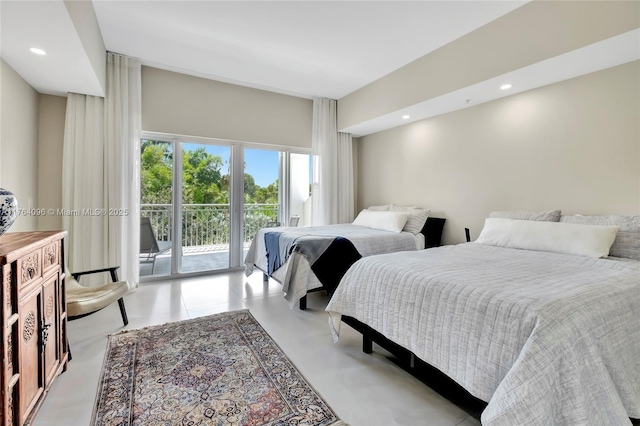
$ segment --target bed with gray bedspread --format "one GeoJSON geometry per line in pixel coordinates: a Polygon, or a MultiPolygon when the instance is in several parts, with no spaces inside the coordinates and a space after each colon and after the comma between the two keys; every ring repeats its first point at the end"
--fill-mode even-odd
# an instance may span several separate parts
{"type": "MultiPolygon", "coordinates": [[[[264,228],[259,230],[253,240],[245,258],[245,273],[248,277],[256,267],[265,273],[269,274],[267,262],[265,242],[265,233],[275,230],[282,230],[281,235],[291,241],[303,237],[316,237],[320,238],[333,237],[342,237],[348,239],[362,257],[376,254],[400,251],[416,250],[415,236],[408,232],[394,232],[379,230],[351,224],[336,224],[312,227],[276,228],[264,228]]],[[[281,266],[270,276],[282,284],[286,299],[291,307],[310,290],[322,287],[322,283],[318,280],[309,263],[307,258],[300,252],[294,250],[287,259],[283,257],[281,266]]]]}
{"type": "Polygon", "coordinates": [[[640,418],[640,261],[626,259],[599,259],[554,253],[511,249],[468,243],[416,252],[367,257],[356,262],[343,278],[327,307],[334,338],[338,338],[341,315],[350,316],[374,329],[446,374],[475,396],[489,403],[480,418],[486,426],[541,425],[615,425],[631,424],[629,418],[640,418]]]}

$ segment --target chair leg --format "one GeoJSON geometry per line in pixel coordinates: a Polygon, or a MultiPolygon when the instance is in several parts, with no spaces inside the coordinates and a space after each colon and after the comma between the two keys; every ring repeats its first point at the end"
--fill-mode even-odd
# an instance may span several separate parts
{"type": "Polygon", "coordinates": [[[118,302],[124,326],[128,325],[128,320],[126,311],[123,298],[118,299],[118,302]]]}

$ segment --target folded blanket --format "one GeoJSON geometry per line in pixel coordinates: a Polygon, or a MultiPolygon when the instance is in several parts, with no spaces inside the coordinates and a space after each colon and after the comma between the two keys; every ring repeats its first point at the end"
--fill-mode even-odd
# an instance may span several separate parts
{"type": "Polygon", "coordinates": [[[279,244],[280,232],[266,232],[264,235],[266,252],[267,262],[267,273],[270,277],[273,272],[281,266],[282,262],[280,255],[280,248],[279,244]]]}
{"type": "Polygon", "coordinates": [[[343,276],[353,263],[362,257],[353,244],[347,239],[342,237],[326,238],[314,236],[310,238],[303,237],[298,239],[293,247],[293,251],[297,252],[306,257],[313,271],[328,293],[332,294],[343,276]]]}
{"type": "Polygon", "coordinates": [[[291,253],[295,251],[306,258],[311,268],[327,292],[332,293],[339,283],[342,277],[353,263],[362,257],[356,248],[347,238],[326,236],[311,235],[298,237],[282,232],[273,231],[264,233],[267,262],[267,274],[270,276],[287,261],[291,253]]]}

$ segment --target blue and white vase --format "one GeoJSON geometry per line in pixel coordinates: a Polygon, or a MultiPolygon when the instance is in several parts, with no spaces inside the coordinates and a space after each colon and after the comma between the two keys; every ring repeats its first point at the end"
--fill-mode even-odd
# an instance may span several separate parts
{"type": "Polygon", "coordinates": [[[14,222],[16,218],[18,211],[18,203],[16,198],[13,193],[7,190],[0,188],[0,235],[4,234],[14,222]]]}

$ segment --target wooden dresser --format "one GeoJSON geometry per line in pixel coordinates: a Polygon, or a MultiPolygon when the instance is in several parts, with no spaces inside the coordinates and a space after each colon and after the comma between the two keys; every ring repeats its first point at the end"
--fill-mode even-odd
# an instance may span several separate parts
{"type": "Polygon", "coordinates": [[[66,328],[67,320],[65,296],[64,251],[63,241],[67,233],[58,231],[9,233],[0,237],[0,257],[2,297],[0,301],[2,324],[2,367],[0,373],[2,389],[0,404],[1,425],[22,425],[31,423],[54,380],[67,367],[68,351],[66,328]]]}

